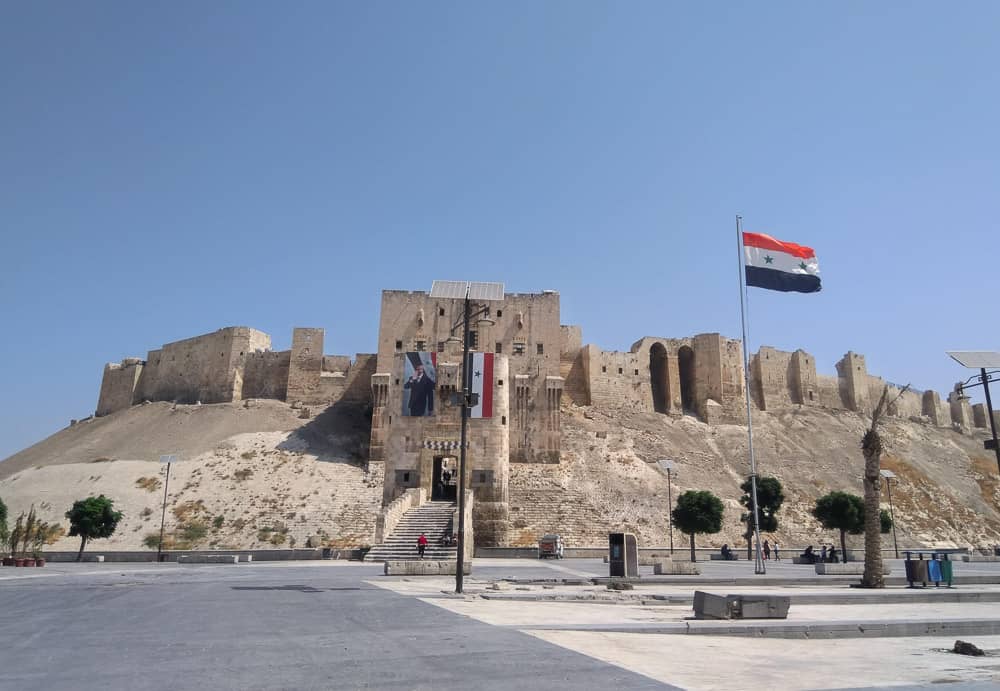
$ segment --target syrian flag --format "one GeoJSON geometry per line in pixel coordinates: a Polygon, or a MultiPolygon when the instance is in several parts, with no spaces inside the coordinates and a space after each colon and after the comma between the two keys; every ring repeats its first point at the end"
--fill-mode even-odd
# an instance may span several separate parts
{"type": "Polygon", "coordinates": [[[793,243],[780,241],[764,234],[743,232],[743,238],[746,278],[746,285],[785,292],[798,292],[807,293],[821,291],[818,262],[812,248],[793,243]]]}
{"type": "Polygon", "coordinates": [[[471,392],[478,395],[478,403],[470,409],[469,417],[474,418],[492,418],[493,406],[493,371],[494,357],[493,353],[471,352],[469,356],[468,368],[471,392]]]}

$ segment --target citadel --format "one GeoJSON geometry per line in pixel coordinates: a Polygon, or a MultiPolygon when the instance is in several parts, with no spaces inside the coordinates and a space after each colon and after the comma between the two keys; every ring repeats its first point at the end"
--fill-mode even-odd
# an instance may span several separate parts
{"type": "MultiPolygon", "coordinates": [[[[452,479],[458,448],[460,407],[450,405],[451,395],[461,388],[462,302],[435,298],[424,292],[387,290],[382,295],[376,354],[325,355],[323,328],[294,328],[291,350],[272,351],[270,335],[248,327],[226,327],[215,332],[163,345],[143,358],[129,358],[105,366],[96,415],[105,416],[147,401],[219,403],[253,399],[273,399],[311,406],[348,405],[372,411],[367,469],[382,480],[383,515],[379,522],[379,539],[385,536],[406,509],[429,498],[442,498],[443,480],[452,479]],[[427,414],[406,414],[407,380],[420,357],[433,362],[435,407],[427,414]]],[[[490,355],[493,370],[482,392],[492,403],[492,411],[469,420],[467,480],[476,545],[499,546],[509,544],[510,517],[509,479],[511,464],[560,464],[562,405],[624,407],[670,416],[693,415],[709,425],[746,423],[741,342],[712,333],[682,338],[642,337],[626,352],[607,351],[583,342],[581,327],[560,324],[560,299],[557,291],[536,293],[507,294],[502,301],[476,305],[469,349],[490,355]]],[[[887,382],[868,372],[864,356],[849,351],[836,365],[837,376],[817,375],[815,359],[802,349],[790,353],[763,346],[750,360],[752,402],[757,410],[773,411],[804,406],[868,413],[887,382]]],[[[937,392],[906,390],[894,403],[888,415],[961,431],[988,427],[988,411],[953,390],[944,401],[937,392]]],[[[892,395],[900,390],[889,383],[892,395]]]]}

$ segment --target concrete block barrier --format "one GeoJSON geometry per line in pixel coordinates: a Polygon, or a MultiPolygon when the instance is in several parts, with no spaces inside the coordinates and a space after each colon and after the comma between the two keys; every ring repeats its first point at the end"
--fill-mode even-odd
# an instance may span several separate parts
{"type": "MultiPolygon", "coordinates": [[[[401,560],[384,562],[384,575],[455,575],[457,571],[457,561],[450,560],[446,561],[420,560],[401,560]]],[[[471,561],[464,561],[463,575],[469,575],[471,571],[471,561]]]]}
{"type": "MultiPolygon", "coordinates": [[[[819,575],[863,575],[864,571],[864,562],[835,563],[815,563],[815,573],[819,575]]],[[[890,575],[891,569],[883,563],[883,575],[890,575]]]]}
{"type": "Polygon", "coordinates": [[[723,596],[696,590],[694,597],[694,611],[696,619],[786,619],[790,603],[789,596],[769,595],[750,595],[730,594],[723,596]]]}
{"type": "Polygon", "coordinates": [[[655,562],[653,565],[654,571],[654,575],[700,575],[701,571],[696,563],[686,562],[675,562],[668,560],[655,562]]]}

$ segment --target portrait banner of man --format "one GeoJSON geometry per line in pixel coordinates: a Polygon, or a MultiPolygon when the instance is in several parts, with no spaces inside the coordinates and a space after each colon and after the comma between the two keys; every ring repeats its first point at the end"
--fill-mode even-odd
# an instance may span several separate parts
{"type": "Polygon", "coordinates": [[[434,395],[436,384],[436,353],[430,352],[406,352],[404,363],[404,380],[402,400],[402,416],[431,416],[434,412],[434,395]]]}

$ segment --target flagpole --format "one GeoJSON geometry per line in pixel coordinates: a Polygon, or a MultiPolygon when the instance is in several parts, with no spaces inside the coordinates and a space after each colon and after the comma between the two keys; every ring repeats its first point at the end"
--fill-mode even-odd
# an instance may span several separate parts
{"type": "Polygon", "coordinates": [[[745,282],[745,271],[742,226],[742,216],[736,215],[736,225],[738,254],[740,301],[741,312],[742,332],[743,363],[748,434],[748,445],[750,465],[751,491],[751,510],[755,539],[755,574],[766,574],[766,569],[762,555],[759,525],[759,512],[757,500],[757,476],[753,442],[750,391],[749,357],[748,353],[746,309],[745,304],[748,300],[745,282]]]}

